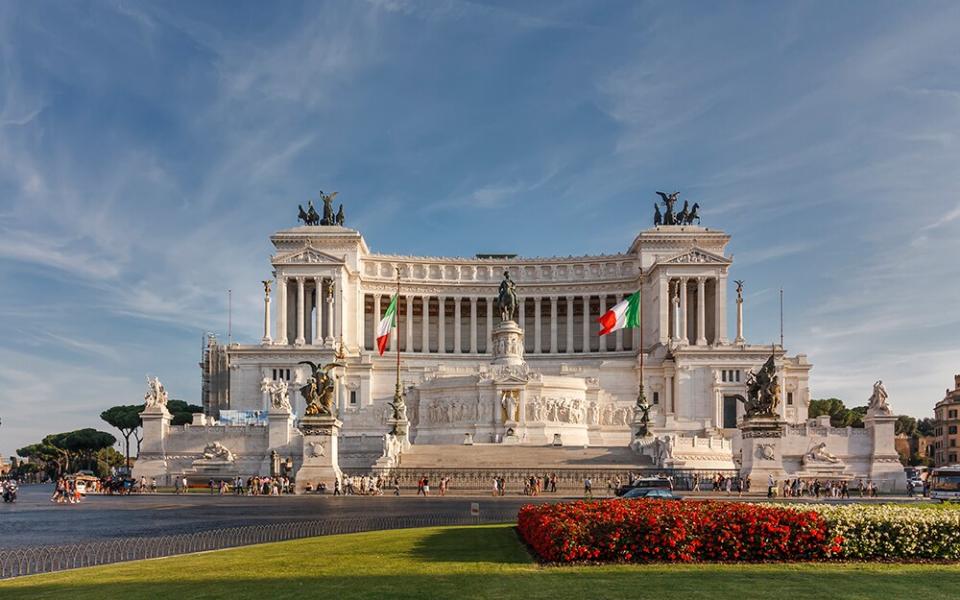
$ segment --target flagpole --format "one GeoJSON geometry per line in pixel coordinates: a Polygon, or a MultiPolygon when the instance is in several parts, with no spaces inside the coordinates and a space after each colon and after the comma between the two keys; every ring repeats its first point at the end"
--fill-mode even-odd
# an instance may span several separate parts
{"type": "Polygon", "coordinates": [[[396,375],[395,400],[401,398],[400,375],[400,334],[401,330],[400,309],[400,270],[398,266],[396,269],[397,276],[396,315],[397,326],[396,329],[396,375]]]}

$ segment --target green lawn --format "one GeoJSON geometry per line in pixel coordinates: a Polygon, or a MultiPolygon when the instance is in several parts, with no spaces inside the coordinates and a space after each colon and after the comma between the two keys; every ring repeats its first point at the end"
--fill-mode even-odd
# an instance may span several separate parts
{"type": "Polygon", "coordinates": [[[0,598],[61,598],[102,600],[109,598],[192,599],[199,598],[377,598],[540,599],[673,598],[715,600],[838,598],[960,598],[960,565],[838,564],[542,567],[532,562],[510,525],[493,526],[432,528],[333,536],[23,578],[0,583],[0,598]]]}

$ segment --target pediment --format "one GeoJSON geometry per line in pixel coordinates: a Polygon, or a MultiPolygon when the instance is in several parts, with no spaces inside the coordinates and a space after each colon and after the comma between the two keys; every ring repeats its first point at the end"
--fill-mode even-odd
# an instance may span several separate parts
{"type": "Polygon", "coordinates": [[[657,262],[664,265],[683,264],[723,264],[728,266],[731,262],[728,258],[700,248],[695,247],[681,253],[657,262]]]}
{"type": "Polygon", "coordinates": [[[343,260],[332,255],[320,251],[311,247],[307,247],[296,251],[281,255],[276,256],[272,263],[276,265],[282,264],[286,265],[295,264],[343,264],[343,260]]]}

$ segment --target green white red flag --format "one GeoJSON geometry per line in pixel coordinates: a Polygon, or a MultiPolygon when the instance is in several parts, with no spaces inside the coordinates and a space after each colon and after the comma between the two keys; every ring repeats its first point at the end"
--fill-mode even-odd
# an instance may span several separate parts
{"type": "Polygon", "coordinates": [[[382,357],[387,346],[391,332],[396,326],[397,308],[398,296],[394,294],[384,316],[380,321],[377,328],[377,345],[379,353],[382,357]]]}
{"type": "Polygon", "coordinates": [[[617,304],[605,313],[599,317],[597,321],[601,324],[602,328],[598,335],[602,336],[621,329],[640,327],[640,293],[639,290],[617,304]]]}

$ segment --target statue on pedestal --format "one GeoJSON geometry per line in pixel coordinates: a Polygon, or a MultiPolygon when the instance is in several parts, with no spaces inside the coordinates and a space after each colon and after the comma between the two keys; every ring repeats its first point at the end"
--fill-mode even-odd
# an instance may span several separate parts
{"type": "Polygon", "coordinates": [[[334,379],[330,372],[334,368],[342,365],[338,363],[331,363],[321,366],[310,361],[301,361],[297,364],[305,364],[311,367],[312,372],[305,385],[300,388],[301,394],[307,403],[305,416],[334,416],[334,392],[335,388],[334,379]]]}
{"type": "Polygon", "coordinates": [[[885,414],[890,414],[891,410],[887,402],[888,394],[883,385],[882,380],[878,380],[873,386],[873,392],[868,401],[868,410],[879,412],[885,414]]]}
{"type": "Polygon", "coordinates": [[[634,422],[639,424],[637,431],[637,437],[646,437],[649,433],[649,413],[652,407],[647,400],[641,386],[641,389],[634,410],[634,422]]]}
{"type": "Polygon", "coordinates": [[[144,397],[145,401],[146,407],[166,406],[168,401],[168,396],[163,385],[157,377],[147,377],[147,382],[148,390],[144,397]]]}
{"type": "Polygon", "coordinates": [[[497,300],[497,305],[500,311],[501,317],[501,321],[512,321],[518,305],[518,300],[516,292],[516,285],[514,281],[510,279],[509,272],[505,270],[504,278],[499,287],[499,294],[497,300]]]}
{"type": "Polygon", "coordinates": [[[748,398],[744,400],[746,417],[777,417],[777,411],[780,401],[780,391],[775,362],[775,355],[772,354],[758,372],[747,374],[747,388],[748,398]]]}

